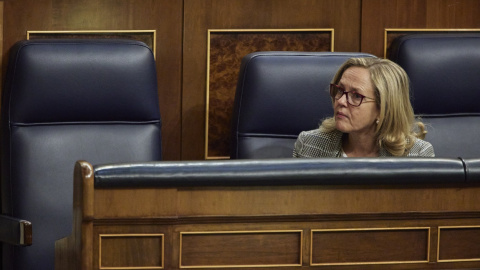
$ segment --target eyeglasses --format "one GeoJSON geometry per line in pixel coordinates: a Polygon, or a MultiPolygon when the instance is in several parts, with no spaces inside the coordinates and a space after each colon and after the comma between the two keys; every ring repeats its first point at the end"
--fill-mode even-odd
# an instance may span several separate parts
{"type": "Polygon", "coordinates": [[[374,98],[367,97],[358,93],[354,91],[347,92],[345,89],[338,85],[334,84],[330,84],[330,96],[336,100],[339,100],[345,93],[348,104],[357,107],[361,105],[364,99],[368,99],[375,100],[374,98]]]}

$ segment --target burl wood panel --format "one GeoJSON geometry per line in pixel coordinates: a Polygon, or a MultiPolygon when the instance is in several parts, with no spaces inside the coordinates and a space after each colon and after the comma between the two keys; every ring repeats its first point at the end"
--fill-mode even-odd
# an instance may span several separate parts
{"type": "Polygon", "coordinates": [[[221,266],[225,267],[246,266],[290,266],[301,265],[302,249],[302,235],[301,231],[257,231],[259,232],[252,231],[248,232],[219,232],[189,233],[181,233],[180,267],[216,267],[221,266]]]}
{"type": "Polygon", "coordinates": [[[208,99],[207,106],[207,141],[206,158],[225,158],[229,156],[230,152],[230,138],[231,118],[239,72],[241,61],[244,56],[250,53],[260,51],[307,51],[311,52],[320,51],[333,51],[333,30],[327,30],[309,31],[304,30],[280,31],[241,32],[231,31],[227,32],[223,31],[211,31],[209,34],[210,39],[209,56],[209,84],[207,87],[207,93],[208,99]]]}
{"type": "Polygon", "coordinates": [[[99,248],[100,248],[99,265],[99,269],[118,268],[128,268],[132,269],[137,268],[162,269],[164,264],[163,262],[164,258],[163,252],[164,246],[162,234],[123,234],[119,235],[111,234],[109,235],[100,235],[99,248]]]}
{"type": "Polygon", "coordinates": [[[480,225],[475,227],[439,227],[439,238],[438,261],[468,261],[473,260],[480,261],[480,225]]]}
{"type": "Polygon", "coordinates": [[[312,247],[311,251],[312,255],[312,265],[323,265],[330,264],[334,265],[349,264],[355,264],[396,263],[428,262],[429,240],[429,228],[407,229],[398,228],[400,229],[376,229],[354,230],[312,230],[312,247]]]}

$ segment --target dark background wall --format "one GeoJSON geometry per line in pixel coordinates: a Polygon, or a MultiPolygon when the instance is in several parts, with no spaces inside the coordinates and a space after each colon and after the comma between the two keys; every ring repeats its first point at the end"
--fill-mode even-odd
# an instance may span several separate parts
{"type": "MultiPolygon", "coordinates": [[[[4,77],[9,48],[17,41],[26,39],[26,31],[127,30],[156,30],[156,57],[159,87],[158,92],[163,122],[164,160],[187,160],[204,159],[209,148],[207,127],[209,104],[207,97],[209,68],[208,62],[212,48],[209,47],[209,30],[233,31],[231,35],[242,34],[244,30],[262,29],[267,33],[284,29],[287,37],[313,29],[333,29],[331,37],[334,51],[368,52],[383,58],[386,45],[385,37],[400,30],[421,31],[439,29],[480,31],[480,1],[473,0],[267,0],[70,0],[0,0],[0,77],[4,77]]],[[[223,109],[228,112],[231,108],[226,102],[223,109]]],[[[227,67],[234,71],[238,68],[236,64],[227,67]]],[[[258,41],[258,35],[251,35],[250,39],[258,41]]],[[[251,49],[259,48],[258,44],[251,49]]]]}

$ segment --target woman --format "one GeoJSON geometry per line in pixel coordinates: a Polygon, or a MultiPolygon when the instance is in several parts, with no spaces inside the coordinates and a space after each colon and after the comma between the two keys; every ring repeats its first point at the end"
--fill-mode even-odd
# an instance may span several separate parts
{"type": "Polygon", "coordinates": [[[409,82],[407,74],[401,67],[389,60],[373,58],[352,58],[343,64],[333,79],[330,89],[334,110],[334,116],[323,121],[319,129],[301,132],[295,144],[293,155],[295,157],[315,158],[320,157],[374,157],[397,156],[422,157],[434,157],[434,151],[431,144],[423,140],[427,132],[422,122],[416,122],[409,97],[409,82]]]}

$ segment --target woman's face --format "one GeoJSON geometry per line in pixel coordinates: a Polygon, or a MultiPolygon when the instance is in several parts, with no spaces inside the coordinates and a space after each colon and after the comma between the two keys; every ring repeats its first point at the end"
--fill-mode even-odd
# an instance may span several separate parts
{"type": "Polygon", "coordinates": [[[357,67],[351,67],[345,70],[338,84],[342,88],[351,95],[355,92],[369,98],[364,98],[360,106],[356,107],[348,104],[346,94],[334,102],[334,115],[336,122],[336,128],[343,133],[367,135],[375,136],[376,121],[379,117],[379,110],[374,100],[375,98],[374,87],[370,77],[370,73],[367,68],[357,67]]]}

